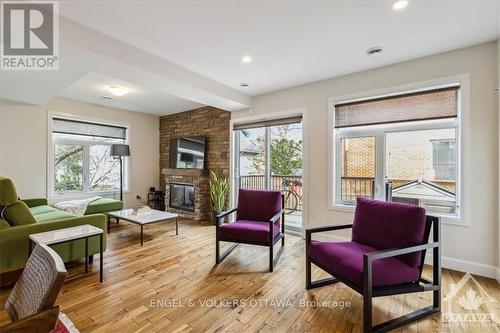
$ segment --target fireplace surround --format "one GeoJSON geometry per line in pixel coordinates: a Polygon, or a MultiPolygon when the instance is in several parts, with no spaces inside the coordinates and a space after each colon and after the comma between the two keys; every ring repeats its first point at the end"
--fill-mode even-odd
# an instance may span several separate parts
{"type": "Polygon", "coordinates": [[[230,113],[226,111],[209,106],[205,106],[197,109],[160,117],[160,186],[165,192],[165,206],[167,211],[178,214],[182,217],[199,221],[212,221],[212,210],[209,189],[209,170],[223,177],[229,177],[229,167],[230,113]],[[170,168],[170,144],[172,140],[190,136],[206,136],[205,170],[185,169],[176,169],[170,168]],[[185,210],[170,206],[170,182],[194,184],[194,211],[185,210]]]}
{"type": "Polygon", "coordinates": [[[209,188],[209,179],[207,170],[180,169],[169,169],[164,169],[165,181],[165,197],[166,211],[179,214],[182,217],[198,220],[211,220],[211,212],[209,188]]]}

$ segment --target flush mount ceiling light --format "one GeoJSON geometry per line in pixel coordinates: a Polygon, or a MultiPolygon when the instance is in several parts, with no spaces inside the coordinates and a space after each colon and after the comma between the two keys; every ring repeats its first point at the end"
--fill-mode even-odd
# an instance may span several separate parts
{"type": "Polygon", "coordinates": [[[112,94],[116,96],[122,96],[126,95],[129,91],[129,89],[123,86],[108,86],[106,89],[112,94]]]}
{"type": "Polygon", "coordinates": [[[248,63],[252,62],[252,57],[247,55],[248,56],[243,56],[242,58],[242,62],[244,63],[248,63]]]}
{"type": "Polygon", "coordinates": [[[400,10],[405,8],[406,7],[407,7],[409,1],[405,0],[398,0],[400,1],[396,1],[393,5],[393,9],[396,10],[400,10]]]}
{"type": "Polygon", "coordinates": [[[249,87],[249,84],[245,82],[241,83],[240,82],[240,87],[247,88],[249,87]]]}
{"type": "Polygon", "coordinates": [[[366,54],[370,56],[370,55],[379,54],[383,52],[383,49],[380,47],[374,47],[370,48],[366,50],[366,54]]]}

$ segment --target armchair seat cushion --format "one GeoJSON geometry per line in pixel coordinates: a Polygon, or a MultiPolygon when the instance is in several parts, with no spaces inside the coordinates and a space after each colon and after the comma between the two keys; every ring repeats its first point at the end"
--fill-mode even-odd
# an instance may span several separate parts
{"type": "MultiPolygon", "coordinates": [[[[236,240],[244,242],[246,241],[253,242],[259,242],[263,243],[268,242],[269,238],[269,223],[267,222],[247,220],[239,220],[228,224],[224,224],[219,227],[219,238],[222,240],[227,239],[236,240]]],[[[280,232],[280,227],[279,222],[274,223],[273,234],[273,240],[280,232]]]]}
{"type": "MultiPolygon", "coordinates": [[[[354,242],[312,242],[308,247],[307,251],[309,256],[335,276],[339,276],[350,281],[359,286],[363,287],[363,254],[366,253],[377,251],[375,248],[354,242]]],[[[392,257],[373,261],[372,267],[373,279],[373,286],[376,287],[393,285],[417,281],[420,276],[420,271],[418,267],[414,267],[397,258],[392,257]]]]}

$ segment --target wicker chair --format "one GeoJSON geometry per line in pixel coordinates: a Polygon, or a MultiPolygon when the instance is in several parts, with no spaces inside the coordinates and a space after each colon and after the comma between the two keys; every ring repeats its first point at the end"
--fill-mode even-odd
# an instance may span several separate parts
{"type": "Polygon", "coordinates": [[[19,279],[10,294],[5,305],[5,308],[12,322],[0,328],[0,332],[4,333],[17,332],[48,332],[55,328],[59,314],[59,306],[53,306],[62,287],[67,274],[64,264],[58,254],[46,245],[37,245],[33,251],[19,279]]]}

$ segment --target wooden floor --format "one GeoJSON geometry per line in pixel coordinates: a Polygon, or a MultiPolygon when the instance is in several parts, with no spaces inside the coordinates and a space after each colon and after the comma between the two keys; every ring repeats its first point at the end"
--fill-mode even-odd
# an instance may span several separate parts
{"type": "MultiPolygon", "coordinates": [[[[181,221],[179,236],[175,236],[174,225],[167,223],[145,226],[145,246],[140,246],[140,230],[138,226],[124,222],[113,226],[108,242],[108,249],[105,254],[105,281],[101,285],[98,281],[99,271],[97,257],[88,275],[84,273],[82,263],[68,264],[69,275],[58,300],[63,312],[67,314],[81,332],[321,332],[361,332],[362,306],[361,297],[343,284],[327,286],[309,291],[305,291],[304,252],[304,242],[300,237],[288,236],[283,254],[274,273],[267,273],[268,251],[263,247],[240,245],[219,267],[214,267],[214,227],[187,221],[181,221]],[[325,303],[314,306],[306,301],[325,303]]],[[[378,298],[374,302],[374,323],[396,317],[418,307],[430,305],[431,293],[422,293],[402,296],[378,298]]],[[[400,329],[395,332],[496,332],[499,327],[463,328],[444,327],[439,314],[400,329]]],[[[497,302],[495,309],[498,316],[500,288],[496,281],[477,277],[481,287],[497,302]]],[[[447,294],[452,283],[457,283],[464,274],[448,270],[443,270],[443,295],[447,294]]],[[[0,292],[0,305],[2,309],[10,289],[0,292]]],[[[3,310],[0,314],[0,324],[8,320],[3,310]]],[[[323,275],[318,268],[313,273],[315,279],[323,275]]]]}

